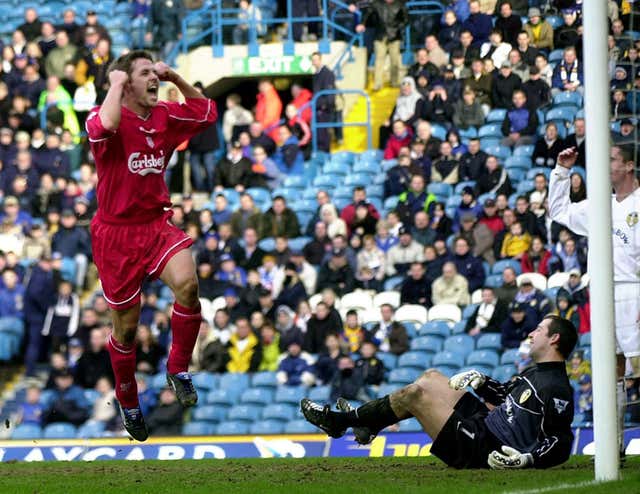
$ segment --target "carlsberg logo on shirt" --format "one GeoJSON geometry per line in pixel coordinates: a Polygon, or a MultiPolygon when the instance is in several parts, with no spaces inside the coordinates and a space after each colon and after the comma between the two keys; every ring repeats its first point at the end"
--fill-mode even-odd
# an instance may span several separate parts
{"type": "Polygon", "coordinates": [[[130,155],[128,159],[128,167],[130,172],[144,176],[151,173],[156,174],[160,174],[164,170],[165,158],[163,151],[160,151],[160,157],[156,157],[155,155],[142,154],[138,152],[135,152],[130,155]]]}

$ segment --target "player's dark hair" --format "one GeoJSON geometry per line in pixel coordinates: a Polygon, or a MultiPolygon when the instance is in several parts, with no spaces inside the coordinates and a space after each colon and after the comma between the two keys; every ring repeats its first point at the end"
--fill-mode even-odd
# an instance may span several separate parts
{"type": "Polygon", "coordinates": [[[545,319],[549,319],[548,332],[549,337],[550,337],[558,333],[559,337],[557,348],[559,353],[566,359],[569,357],[577,342],[578,338],[577,331],[572,322],[557,315],[548,315],[543,318],[545,319]]]}
{"type": "Polygon", "coordinates": [[[147,59],[153,63],[154,61],[153,57],[151,53],[145,50],[134,50],[117,58],[110,66],[108,70],[108,73],[115,70],[120,70],[125,72],[129,75],[131,75],[133,64],[134,61],[138,59],[147,59]]]}
{"type": "Polygon", "coordinates": [[[633,144],[619,144],[615,146],[619,149],[624,164],[630,161],[635,162],[635,150],[633,144]]]}

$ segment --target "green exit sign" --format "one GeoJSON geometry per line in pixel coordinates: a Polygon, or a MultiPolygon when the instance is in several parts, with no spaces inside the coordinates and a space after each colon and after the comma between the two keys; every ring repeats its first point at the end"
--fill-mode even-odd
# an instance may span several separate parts
{"type": "Polygon", "coordinates": [[[312,73],[312,65],[308,56],[303,56],[296,55],[292,56],[268,57],[256,57],[234,58],[232,61],[232,75],[267,75],[290,74],[305,74],[312,73]]]}

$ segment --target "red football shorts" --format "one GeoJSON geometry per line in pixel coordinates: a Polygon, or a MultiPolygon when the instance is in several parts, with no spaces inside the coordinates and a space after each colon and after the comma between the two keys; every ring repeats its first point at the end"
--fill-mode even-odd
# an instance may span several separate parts
{"type": "Polygon", "coordinates": [[[170,222],[170,213],[148,223],[138,224],[115,224],[106,222],[97,215],[91,223],[91,234],[93,258],[98,270],[105,298],[110,307],[115,310],[123,310],[133,306],[139,302],[142,283],[147,276],[153,279],[159,277],[167,263],[176,253],[191,246],[194,241],[170,222]]]}

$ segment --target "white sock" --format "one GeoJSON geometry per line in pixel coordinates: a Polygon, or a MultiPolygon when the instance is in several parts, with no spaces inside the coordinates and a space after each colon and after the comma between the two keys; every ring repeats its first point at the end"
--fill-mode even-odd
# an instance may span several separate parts
{"type": "Polygon", "coordinates": [[[617,405],[618,417],[618,435],[619,447],[620,451],[624,451],[624,420],[626,409],[627,401],[627,397],[624,379],[619,379],[616,384],[617,405]]]}

